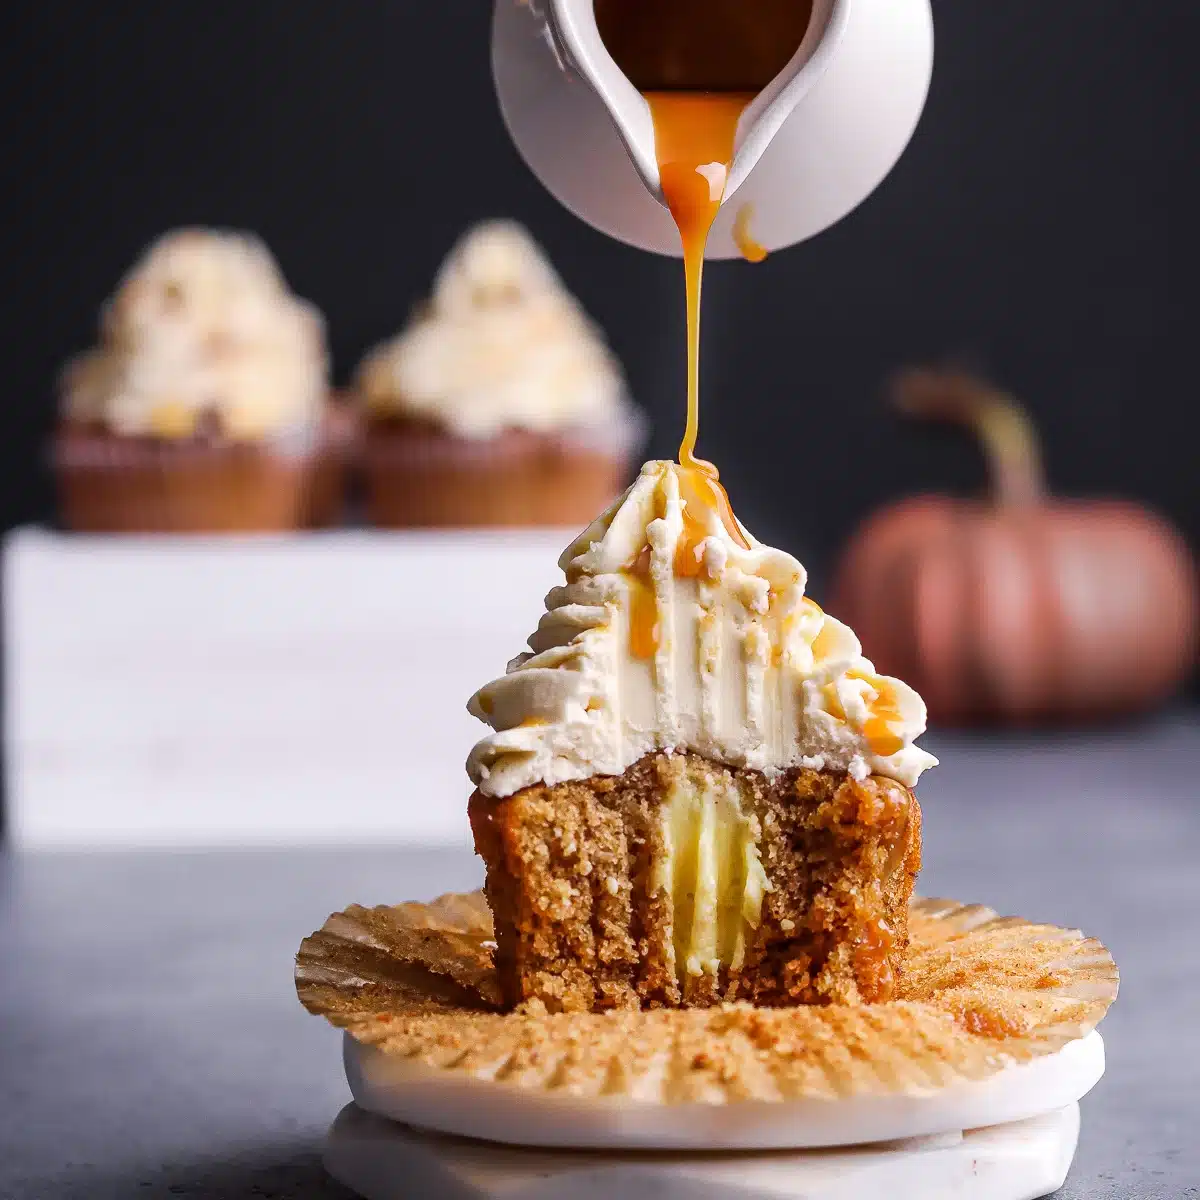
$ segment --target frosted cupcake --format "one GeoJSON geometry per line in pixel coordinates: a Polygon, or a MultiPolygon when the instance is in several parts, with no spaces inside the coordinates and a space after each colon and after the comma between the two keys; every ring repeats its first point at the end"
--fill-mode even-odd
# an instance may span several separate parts
{"type": "Polygon", "coordinates": [[[315,308],[291,294],[270,252],[255,238],[237,233],[189,230],[168,234],[153,245],[122,282],[101,316],[100,345],[71,362],[61,376],[61,423],[53,450],[63,518],[71,529],[100,532],[203,532],[288,530],[325,522],[340,504],[342,463],[347,439],[345,425],[329,404],[323,321],[315,308]]]}
{"type": "Polygon", "coordinates": [[[628,402],[622,373],[604,340],[527,233],[515,223],[498,221],[474,227],[453,249],[436,277],[430,302],[398,337],[374,349],[360,367],[355,385],[365,417],[364,460],[369,518],[380,526],[520,526],[584,524],[621,492],[642,421],[628,402]]]}

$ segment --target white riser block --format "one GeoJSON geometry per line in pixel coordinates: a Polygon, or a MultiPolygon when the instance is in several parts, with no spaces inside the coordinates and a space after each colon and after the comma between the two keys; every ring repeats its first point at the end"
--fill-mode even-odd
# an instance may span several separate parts
{"type": "Polygon", "coordinates": [[[610,1152],[544,1152],[497,1146],[422,1133],[347,1106],[333,1125],[325,1154],[325,1166],[332,1176],[368,1200],[409,1200],[413,1197],[443,1197],[447,1200],[637,1200],[877,1200],[888,1195],[914,1200],[1028,1200],[1047,1195],[1063,1184],[1076,1148],[1079,1126],[1079,1106],[1073,1103],[1057,1111],[1012,1125],[852,1149],[708,1155],[648,1154],[636,1156],[610,1152]]]}
{"type": "Polygon", "coordinates": [[[464,711],[468,696],[519,652],[536,624],[546,592],[560,580],[555,560],[576,531],[321,534],[276,538],[167,538],[67,536],[29,530],[10,536],[5,549],[5,751],[10,835],[22,846],[163,845],[467,839],[465,755],[485,729],[464,711]]]}

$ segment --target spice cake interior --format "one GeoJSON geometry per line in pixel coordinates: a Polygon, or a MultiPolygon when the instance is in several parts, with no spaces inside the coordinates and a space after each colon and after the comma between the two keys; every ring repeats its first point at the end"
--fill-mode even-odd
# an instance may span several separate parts
{"type": "Polygon", "coordinates": [[[895,994],[907,941],[907,906],[920,864],[920,807],[909,788],[879,775],[858,781],[844,773],[799,768],[773,773],[723,767],[694,753],[648,754],[619,776],[601,776],[549,786],[533,785],[502,799],[474,793],[469,812],[477,850],[487,863],[487,898],[496,917],[497,965],[507,1003],[543,1005],[547,1011],[595,1011],[615,1008],[708,1006],[741,998],[762,1006],[883,1001],[895,994]]]}

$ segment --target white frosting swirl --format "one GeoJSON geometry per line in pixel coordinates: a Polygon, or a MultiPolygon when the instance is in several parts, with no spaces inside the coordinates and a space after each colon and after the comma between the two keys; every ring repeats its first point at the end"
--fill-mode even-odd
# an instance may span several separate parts
{"type": "Polygon", "coordinates": [[[429,305],[402,334],[372,351],[360,368],[357,385],[370,412],[429,420],[464,438],[488,438],[508,428],[544,432],[606,423],[625,410],[623,377],[607,345],[526,231],[514,222],[493,221],[470,230],[453,249],[438,273],[429,305]]]}
{"type": "Polygon", "coordinates": [[[926,708],[918,694],[899,680],[877,675],[852,631],[805,598],[806,571],[794,557],[756,542],[731,516],[720,492],[699,472],[665,462],[649,462],[626,494],[574,542],[559,559],[568,583],[552,590],[529,650],[471,698],[468,709],[496,731],[474,746],[466,769],[484,794],[504,797],[534,783],[552,784],[598,775],[618,775],[649,751],[690,750],[720,762],[771,772],[799,765],[845,772],[859,779],[877,773],[911,786],[936,759],[912,743],[926,728],[926,708]]]}
{"type": "Polygon", "coordinates": [[[327,368],[322,318],[315,308],[291,294],[271,254],[256,238],[229,232],[184,229],[167,235],[154,244],[128,275],[106,307],[102,322],[102,345],[71,362],[63,376],[63,399],[67,416],[74,421],[100,423],[118,434],[180,438],[193,436],[204,417],[214,417],[224,435],[241,441],[313,427],[322,413],[327,392],[327,368]]]}

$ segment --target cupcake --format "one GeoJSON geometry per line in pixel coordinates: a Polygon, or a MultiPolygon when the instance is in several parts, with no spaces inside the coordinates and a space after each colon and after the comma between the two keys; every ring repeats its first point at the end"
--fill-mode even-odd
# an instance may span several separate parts
{"type": "Polygon", "coordinates": [[[897,996],[908,943],[908,908],[921,858],[921,810],[912,787],[935,759],[913,743],[925,728],[925,706],[911,687],[875,672],[852,631],[805,597],[806,571],[792,555],[756,542],[733,517],[718,482],[697,469],[651,461],[622,499],[583,532],[559,559],[565,584],[552,590],[527,651],[471,699],[468,709],[493,729],[471,752],[467,769],[476,788],[468,807],[477,850],[486,863],[486,893],[494,920],[498,981],[508,1005],[535,1003],[552,1012],[713,1005],[744,999],[762,1007],[885,1001],[897,996]]]}
{"type": "Polygon", "coordinates": [[[363,458],[370,520],[381,526],[515,526],[581,524],[605,507],[623,486],[631,453],[639,439],[640,417],[628,402],[622,374],[606,343],[528,234],[513,222],[494,221],[475,227],[455,246],[437,274],[430,301],[402,334],[373,350],[358,370],[356,388],[365,418],[363,458]]]}
{"type": "Polygon", "coordinates": [[[323,322],[315,308],[291,294],[270,252],[255,238],[236,233],[185,229],[162,237],[129,273],[103,311],[100,345],[70,362],[61,379],[61,421],[52,449],[63,518],[68,528],[93,532],[213,532],[290,530],[332,520],[340,504],[342,465],[349,439],[345,416],[329,404],[323,322]]]}

